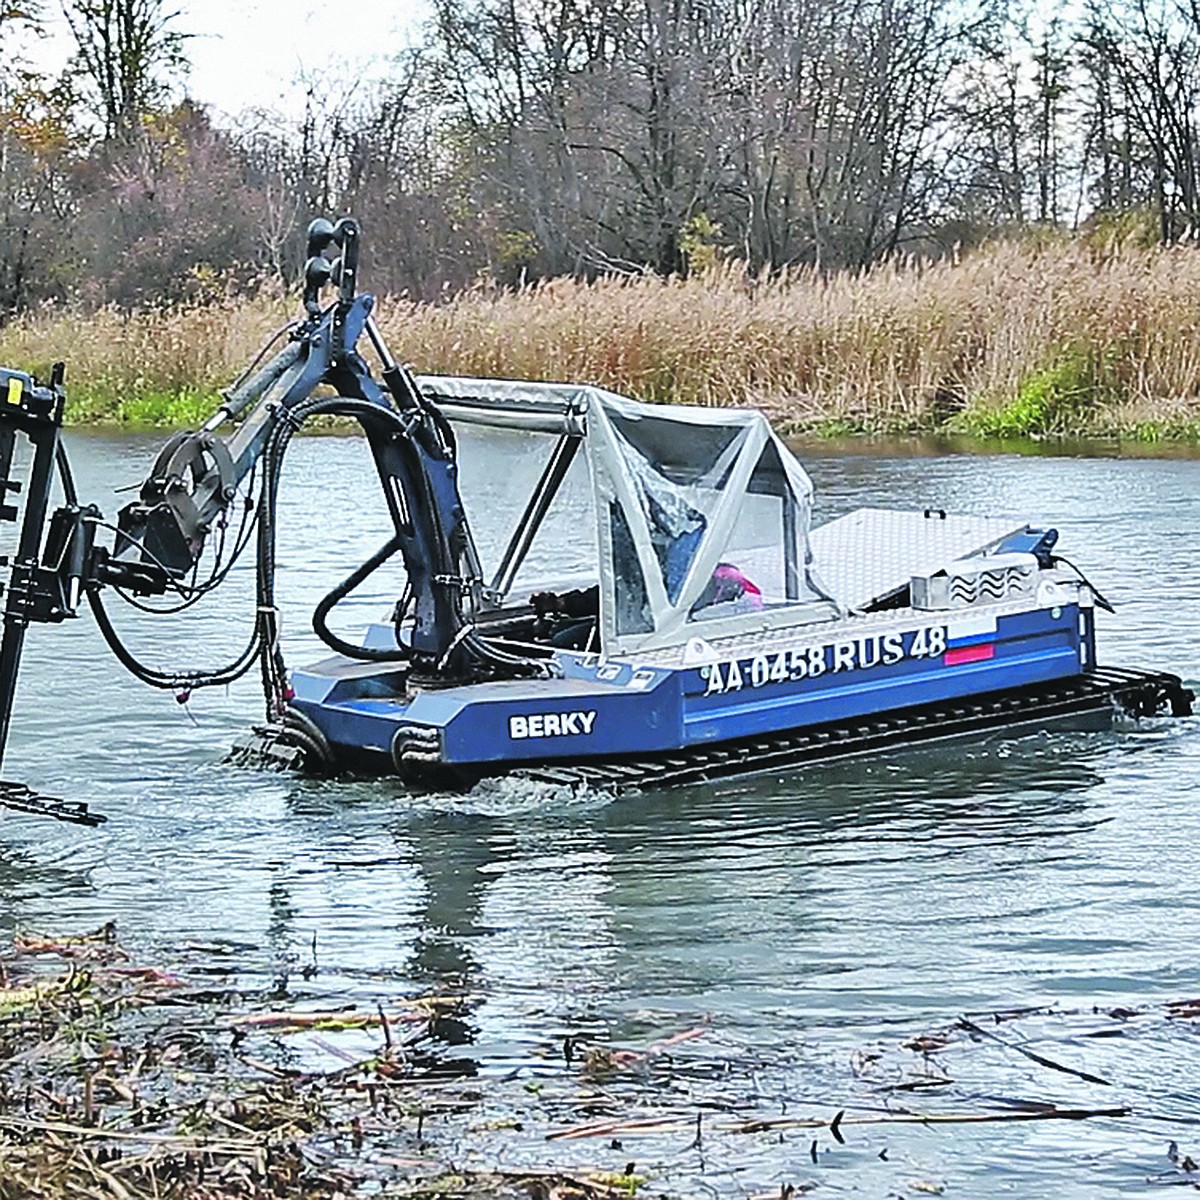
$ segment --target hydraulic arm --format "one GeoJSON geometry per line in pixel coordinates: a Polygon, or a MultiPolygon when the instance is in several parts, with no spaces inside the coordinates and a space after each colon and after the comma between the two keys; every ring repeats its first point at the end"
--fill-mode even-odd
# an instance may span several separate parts
{"type": "MultiPolygon", "coordinates": [[[[362,427],[378,473],[394,533],[379,551],[328,594],[312,615],[315,632],[340,653],[407,664],[412,679],[432,683],[545,672],[546,666],[497,647],[475,629],[475,616],[489,601],[458,486],[457,446],[449,424],[391,355],[372,317],[375,297],[357,291],[360,228],[348,217],[335,224],[320,218],[309,227],[303,318],[272,340],[201,428],[176,434],[164,445],[135,500],[120,510],[110,545],[104,544],[109,527],[96,507],[79,503],[60,435],[64,395],[61,363],[45,385],[20,372],[0,369],[0,500],[22,486],[12,475],[17,436],[27,437],[34,449],[17,548],[6,592],[0,662],[0,756],[5,744],[26,627],[32,622],[57,622],[74,616],[86,597],[103,635],[121,662],[145,682],[186,694],[198,687],[229,682],[260,662],[270,721],[284,717],[289,694],[280,650],[274,590],[275,508],[286,446],[305,422],[322,414],[352,418],[362,427]],[[257,525],[257,607],[251,641],[234,662],[208,670],[165,671],[144,665],[126,648],[110,620],[101,594],[106,584],[128,599],[173,595],[185,607],[220,584],[257,525]],[[325,618],[339,600],[398,552],[408,581],[395,609],[396,648],[384,650],[352,647],[330,632],[325,618]],[[242,518],[231,557],[197,584],[198,565],[216,533],[223,548],[232,511],[244,495],[242,518]],[[364,334],[381,362],[378,380],[357,348],[364,334]],[[48,518],[54,472],[58,473],[64,502],[48,518]],[[322,291],[333,286],[333,302],[322,304],[322,291]]],[[[0,519],[17,520],[17,508],[0,504],[0,519]]]]}

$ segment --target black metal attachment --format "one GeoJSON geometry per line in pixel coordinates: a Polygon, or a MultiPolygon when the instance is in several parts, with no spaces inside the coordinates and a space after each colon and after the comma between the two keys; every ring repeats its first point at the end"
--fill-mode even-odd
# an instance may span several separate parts
{"type": "MultiPolygon", "coordinates": [[[[0,640],[0,760],[6,744],[26,629],[31,621],[60,621],[70,614],[59,576],[39,561],[50,498],[53,471],[59,445],[64,400],[62,364],[55,364],[49,384],[43,385],[30,375],[0,367],[0,496],[19,493],[25,486],[25,499],[20,531],[4,597],[3,634],[0,640]],[[26,482],[13,478],[18,436],[26,438],[34,450],[26,482]]],[[[19,514],[16,505],[6,504],[0,510],[0,520],[15,522],[19,514]]]]}
{"type": "Polygon", "coordinates": [[[63,822],[94,827],[106,822],[106,816],[90,811],[86,803],[65,801],[40,795],[22,784],[0,780],[0,808],[25,814],[43,816],[63,822]]]}
{"type": "MultiPolygon", "coordinates": [[[[11,568],[4,591],[3,634],[0,638],[0,760],[6,745],[26,630],[31,622],[59,622],[74,616],[88,565],[94,528],[82,518],[97,511],[80,509],[73,498],[47,522],[55,461],[62,452],[60,438],[64,401],[62,364],[54,364],[49,383],[43,385],[31,375],[0,367],[0,498],[24,494],[23,514],[16,504],[0,503],[0,522],[21,522],[15,555],[2,563],[11,568]],[[19,437],[29,441],[34,453],[25,480],[14,478],[19,437]]],[[[106,820],[81,803],[71,803],[38,794],[22,784],[0,780],[0,809],[50,817],[59,821],[94,826],[106,820]]]]}

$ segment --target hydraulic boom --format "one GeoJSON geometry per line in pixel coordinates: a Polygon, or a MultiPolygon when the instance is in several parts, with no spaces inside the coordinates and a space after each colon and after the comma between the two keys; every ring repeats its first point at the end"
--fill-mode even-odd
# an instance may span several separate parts
{"type": "MultiPolygon", "coordinates": [[[[352,418],[361,426],[370,448],[394,531],[386,543],[317,605],[313,629],[333,650],[359,658],[396,661],[426,685],[546,672],[545,660],[525,659],[495,645],[475,629],[475,617],[491,602],[459,492],[456,440],[443,414],[422,394],[409,371],[394,360],[372,318],[374,296],[357,291],[360,227],[346,217],[335,224],[320,218],[309,226],[303,317],[268,345],[199,430],[176,433],[164,446],[134,500],[120,511],[110,545],[101,536],[111,530],[97,507],[79,503],[60,434],[64,401],[64,366],[57,363],[45,385],[23,372],[0,368],[0,499],[25,487],[24,512],[0,503],[0,520],[21,521],[18,548],[9,568],[0,656],[0,757],[5,747],[26,629],[31,622],[59,622],[76,616],[81,600],[86,599],[111,650],[142,681],[186,695],[196,688],[230,682],[260,664],[269,723],[288,723],[288,685],[280,648],[274,584],[276,499],[287,445],[307,420],[324,415],[352,418]],[[165,671],[142,664],[125,646],[109,618],[102,593],[106,586],[126,598],[178,595],[182,608],[218,586],[256,527],[256,609],[252,639],[235,661],[209,670],[165,671]],[[395,607],[396,649],[352,647],[330,631],[325,618],[337,602],[398,553],[408,582],[395,607]],[[199,564],[218,529],[222,552],[232,509],[255,482],[258,496],[248,495],[231,558],[217,563],[207,581],[196,583],[199,564]],[[27,481],[14,478],[14,450],[21,435],[34,446],[27,481]],[[357,347],[365,335],[381,363],[378,380],[357,347]],[[50,514],[52,484],[56,472],[65,502],[50,514]],[[321,303],[325,288],[333,287],[333,301],[321,303]]],[[[21,808],[30,812],[29,792],[21,791],[21,808]]]]}

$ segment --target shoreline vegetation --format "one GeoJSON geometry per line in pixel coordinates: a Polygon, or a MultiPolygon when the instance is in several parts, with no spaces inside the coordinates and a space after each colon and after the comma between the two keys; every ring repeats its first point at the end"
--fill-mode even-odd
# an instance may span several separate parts
{"type": "MultiPolygon", "coordinates": [[[[1200,251],[1190,246],[1149,248],[1097,233],[1069,238],[1050,234],[1001,241],[935,263],[899,262],[825,276],[799,269],[756,281],[732,260],[685,278],[611,277],[588,283],[561,278],[515,291],[475,288],[435,305],[382,296],[376,314],[395,354],[421,372],[589,382],[649,401],[760,407],[782,432],[836,438],[863,435],[959,435],[982,439],[1115,438],[1143,443],[1200,441],[1200,251]]],[[[243,370],[267,336],[297,314],[296,297],[264,293],[195,306],[134,311],[43,308],[0,327],[0,363],[41,373],[57,358],[67,361],[68,422],[74,426],[183,427],[201,422],[219,403],[218,392],[243,370]]]]}

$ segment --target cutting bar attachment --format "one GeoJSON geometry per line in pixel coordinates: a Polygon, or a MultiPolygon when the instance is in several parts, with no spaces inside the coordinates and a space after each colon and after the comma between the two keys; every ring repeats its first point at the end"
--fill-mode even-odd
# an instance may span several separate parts
{"type": "Polygon", "coordinates": [[[64,822],[94,827],[104,823],[108,819],[100,814],[91,812],[87,804],[80,802],[72,803],[44,796],[19,783],[0,780],[0,808],[27,814],[47,817],[64,822]]]}

